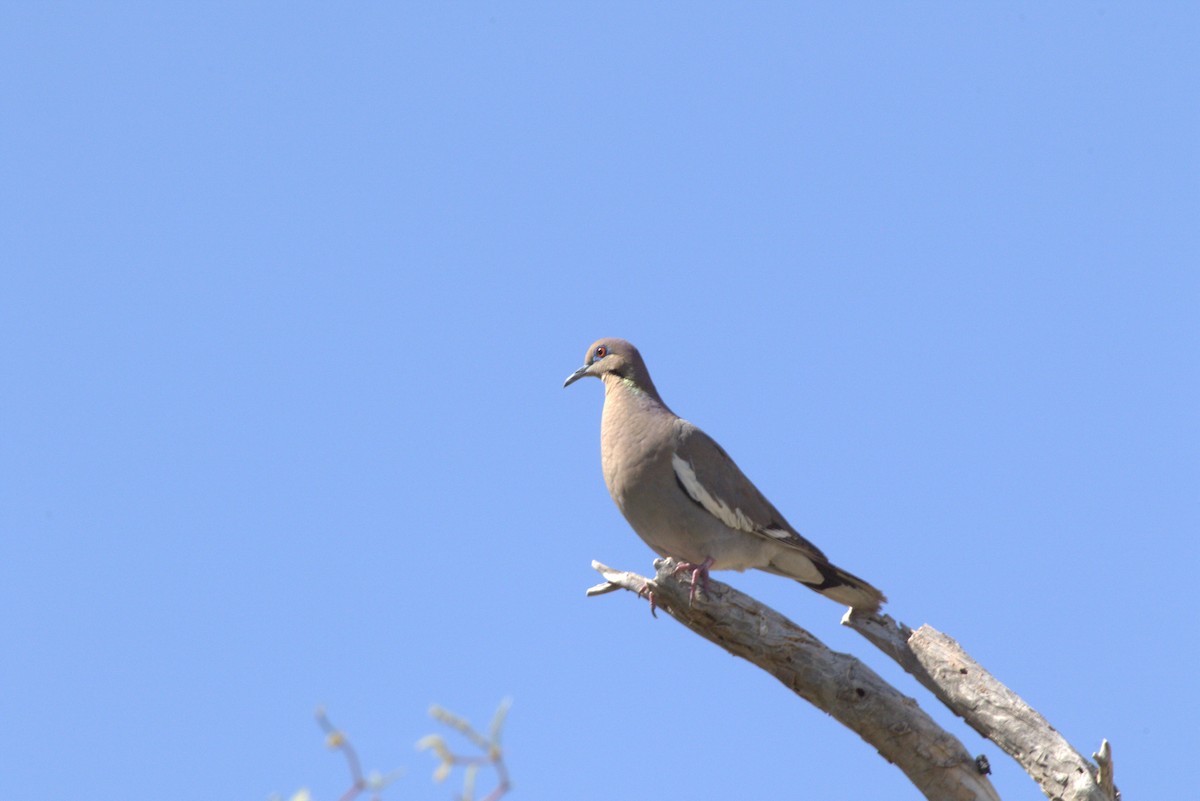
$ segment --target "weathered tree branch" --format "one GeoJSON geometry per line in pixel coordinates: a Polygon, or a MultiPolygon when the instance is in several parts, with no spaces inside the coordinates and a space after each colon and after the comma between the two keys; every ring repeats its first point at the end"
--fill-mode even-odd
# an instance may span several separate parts
{"type": "Polygon", "coordinates": [[[999,801],[999,796],[962,744],[925,714],[912,699],[903,695],[855,657],[833,651],[785,617],[727,585],[710,580],[706,599],[689,605],[689,585],[672,577],[676,561],[658,560],[656,581],[593,563],[608,583],[589,589],[590,596],[622,588],[638,593],[652,591],[654,603],[693,631],[766,670],[794,692],[840,721],[877,749],[882,756],[899,767],[928,799],[935,801],[999,801]]]}
{"type": "MultiPolygon", "coordinates": [[[[690,583],[674,575],[677,562],[667,559],[655,561],[657,574],[654,580],[592,562],[607,581],[587,591],[590,596],[625,588],[639,594],[652,593],[652,602],[698,634],[771,673],[789,688],[854,731],[900,768],[929,800],[999,799],[997,793],[960,742],[930,719],[911,698],[906,697],[853,656],[834,652],[787,618],[729,586],[711,579],[705,597],[689,604],[690,583]]],[[[1075,751],[1039,714],[972,660],[953,639],[926,626],[914,632],[886,616],[848,612],[843,621],[896,661],[972,727],[1006,751],[1035,779],[1049,798],[1064,801],[1117,801],[1119,795],[1112,783],[1111,751],[1106,740],[1096,756],[1099,769],[1075,751]]]]}
{"type": "Polygon", "coordinates": [[[1067,801],[1114,801],[1118,794],[1112,783],[1111,750],[1105,740],[1096,759],[1108,768],[1104,774],[1079,753],[1035,710],[973,660],[954,639],[926,625],[914,631],[885,615],[866,618],[849,614],[841,621],[857,631],[895,661],[973,728],[1007,753],[1039,784],[1047,797],[1067,801]]]}

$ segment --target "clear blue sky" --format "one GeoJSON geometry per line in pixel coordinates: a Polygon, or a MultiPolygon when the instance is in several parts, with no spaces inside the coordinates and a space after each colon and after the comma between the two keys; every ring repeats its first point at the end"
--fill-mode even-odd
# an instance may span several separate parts
{"type": "MultiPolygon", "coordinates": [[[[652,556],[608,500],[598,465],[599,383],[560,387],[595,337],[624,336],[639,345],[668,404],[716,437],[807,538],[887,592],[896,618],[946,630],[1088,753],[1110,737],[1126,798],[1180,798],[1195,782],[1177,770],[1200,715],[1187,675],[1196,658],[1200,304],[1200,13],[1193,4],[933,4],[193,3],[7,3],[0,11],[0,359],[0,799],[244,800],[310,787],[319,801],[336,799],[346,775],[310,718],[318,702],[354,737],[369,768],[408,770],[387,798],[447,799],[453,788],[429,784],[433,760],[413,750],[435,701],[483,723],[503,696],[514,698],[507,739],[517,798],[919,798],[901,774],[855,737],[763,675],[623,595],[586,600],[591,560],[648,571],[652,556]]],[[[839,607],[775,576],[721,575],[883,672],[991,761],[1006,800],[1041,797],[1030,780],[838,621],[839,607]]]]}

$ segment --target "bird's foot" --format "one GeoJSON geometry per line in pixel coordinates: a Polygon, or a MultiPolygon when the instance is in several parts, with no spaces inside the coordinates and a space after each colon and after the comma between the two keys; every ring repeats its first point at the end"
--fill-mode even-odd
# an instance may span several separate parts
{"type": "Polygon", "coordinates": [[[689,562],[682,562],[674,569],[673,574],[685,571],[691,572],[691,589],[689,595],[689,605],[693,605],[697,593],[697,589],[701,588],[704,594],[708,594],[709,580],[709,569],[715,561],[712,557],[708,557],[699,565],[689,562]]]}
{"type": "Polygon", "coordinates": [[[646,582],[637,593],[638,597],[645,597],[649,602],[652,617],[657,618],[656,611],[657,605],[655,596],[650,584],[646,582]]]}

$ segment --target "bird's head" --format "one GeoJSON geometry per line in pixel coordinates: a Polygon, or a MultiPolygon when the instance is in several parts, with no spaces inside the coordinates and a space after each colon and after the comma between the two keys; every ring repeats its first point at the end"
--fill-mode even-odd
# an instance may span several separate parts
{"type": "Polygon", "coordinates": [[[644,363],[637,349],[629,342],[616,338],[602,338],[588,347],[583,366],[570,375],[564,383],[565,387],[586,376],[591,376],[603,379],[607,375],[612,375],[629,381],[639,386],[651,385],[644,363]]]}

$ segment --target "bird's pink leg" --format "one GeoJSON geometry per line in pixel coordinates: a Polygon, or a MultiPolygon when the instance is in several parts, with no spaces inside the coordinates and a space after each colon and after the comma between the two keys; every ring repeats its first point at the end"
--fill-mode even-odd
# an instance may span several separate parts
{"type": "Polygon", "coordinates": [[[709,569],[715,561],[711,556],[705,559],[704,562],[698,565],[690,562],[683,562],[678,565],[673,572],[674,575],[682,571],[691,571],[691,589],[689,595],[689,605],[693,604],[695,599],[698,586],[698,579],[702,584],[703,593],[708,594],[708,587],[709,569]]]}

